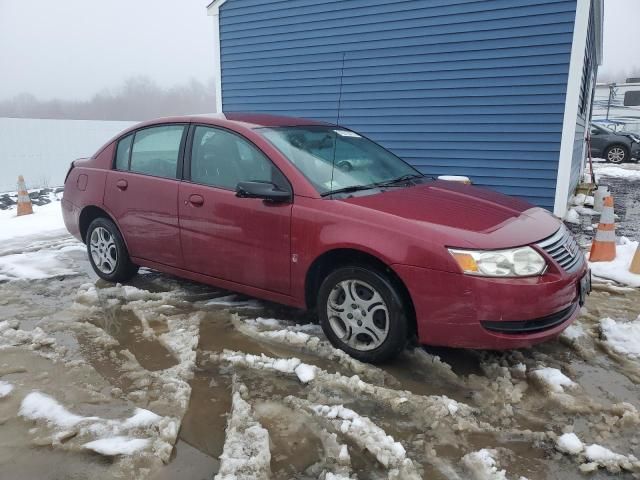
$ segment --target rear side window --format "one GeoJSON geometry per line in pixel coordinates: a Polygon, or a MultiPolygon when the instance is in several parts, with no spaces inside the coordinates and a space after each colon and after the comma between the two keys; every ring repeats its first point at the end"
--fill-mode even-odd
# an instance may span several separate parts
{"type": "Polygon", "coordinates": [[[180,124],[147,128],[136,132],[133,142],[130,167],[131,171],[160,177],[171,178],[176,178],[177,174],[177,166],[182,138],[186,127],[180,124]]]}
{"type": "Polygon", "coordinates": [[[116,157],[115,168],[119,170],[129,170],[129,160],[132,142],[133,138],[133,134],[130,134],[119,141],[117,147],[116,157]]]}

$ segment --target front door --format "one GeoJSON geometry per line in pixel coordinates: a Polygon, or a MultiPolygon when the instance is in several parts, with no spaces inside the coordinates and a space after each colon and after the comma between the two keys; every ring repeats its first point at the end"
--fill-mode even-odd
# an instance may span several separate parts
{"type": "Polygon", "coordinates": [[[186,125],[162,125],[139,130],[130,134],[119,141],[116,153],[115,168],[108,173],[105,188],[104,203],[114,216],[126,241],[130,255],[136,257],[175,267],[183,267],[178,218],[178,197],[179,187],[178,174],[181,156],[187,129],[186,125]]]}
{"type": "Polygon", "coordinates": [[[240,198],[234,194],[239,181],[263,181],[275,183],[278,187],[291,189],[283,175],[261,151],[242,136],[224,129],[201,126],[194,126],[192,134],[192,145],[187,150],[185,181],[181,183],[179,191],[179,210],[182,250],[186,269],[249,286],[280,293],[288,294],[290,289],[290,222],[292,207],[290,203],[268,203],[260,199],[240,198]]]}

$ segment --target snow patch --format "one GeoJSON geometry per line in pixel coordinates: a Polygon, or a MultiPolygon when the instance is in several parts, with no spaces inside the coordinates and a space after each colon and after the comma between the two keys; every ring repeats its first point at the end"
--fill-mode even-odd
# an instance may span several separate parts
{"type": "Polygon", "coordinates": [[[33,280],[50,278],[65,275],[75,275],[79,273],[76,270],[69,268],[69,258],[58,250],[40,250],[33,252],[23,253],[0,256],[0,280],[12,280],[26,279],[33,280]]]}
{"type": "Polygon", "coordinates": [[[573,323],[562,332],[562,336],[570,340],[575,340],[586,335],[585,331],[581,324],[577,323],[573,323]]]}
{"type": "Polygon", "coordinates": [[[610,318],[605,318],[600,321],[600,328],[605,339],[604,341],[610,348],[616,352],[634,359],[640,358],[640,315],[636,320],[624,323],[616,321],[610,318]]]}
{"type": "Polygon", "coordinates": [[[575,455],[583,451],[585,446],[575,433],[565,433],[559,437],[556,441],[556,445],[559,451],[570,454],[575,455]]]}
{"type": "Polygon", "coordinates": [[[578,385],[560,371],[560,370],[553,368],[547,367],[532,371],[530,375],[538,380],[551,391],[556,393],[560,393],[564,392],[565,387],[570,388],[576,387],[578,385]]]}
{"type": "Polygon", "coordinates": [[[589,262],[590,267],[594,276],[605,279],[612,280],[618,283],[632,287],[640,287],[640,275],[629,272],[629,268],[639,244],[637,241],[632,241],[625,237],[620,237],[618,246],[616,244],[616,257],[613,261],[607,262],[589,262]]]}
{"type": "Polygon", "coordinates": [[[114,437],[92,441],[84,444],[83,448],[88,449],[105,456],[126,455],[132,455],[138,451],[146,449],[150,443],[150,439],[140,439],[121,436],[114,437]]]}
{"type": "Polygon", "coordinates": [[[491,449],[481,449],[481,450],[467,454],[462,457],[462,463],[475,480],[507,480],[506,474],[506,470],[499,470],[498,465],[494,457],[497,456],[498,451],[491,449]]]}
{"type": "Polygon", "coordinates": [[[246,391],[246,387],[233,378],[234,390],[232,400],[232,409],[227,424],[225,441],[221,458],[220,468],[214,480],[231,480],[244,479],[267,480],[270,476],[270,465],[271,457],[268,431],[255,420],[250,406],[242,397],[242,393],[246,391]]]}
{"type": "Polygon", "coordinates": [[[42,206],[33,206],[34,214],[17,217],[14,209],[8,210],[0,211],[0,241],[10,240],[14,241],[18,237],[20,237],[58,233],[66,233],[60,202],[53,202],[42,206]]]}
{"type": "Polygon", "coordinates": [[[14,389],[13,385],[5,381],[0,381],[0,399],[7,397],[14,389]]]}

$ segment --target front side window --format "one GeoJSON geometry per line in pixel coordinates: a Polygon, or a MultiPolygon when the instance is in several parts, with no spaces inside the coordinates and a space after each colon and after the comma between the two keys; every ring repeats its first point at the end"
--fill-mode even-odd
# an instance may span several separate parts
{"type": "Polygon", "coordinates": [[[271,182],[285,191],[290,187],[282,174],[265,155],[249,142],[240,136],[223,129],[200,126],[197,126],[194,131],[191,158],[191,181],[202,184],[231,190],[235,190],[239,182],[248,181],[271,182]]]}
{"type": "Polygon", "coordinates": [[[181,143],[185,128],[183,125],[168,125],[148,128],[136,131],[132,147],[130,169],[133,172],[168,178],[176,178],[178,161],[181,143]]]}
{"type": "Polygon", "coordinates": [[[261,128],[257,130],[266,138],[286,157],[295,165],[315,187],[320,194],[327,194],[334,191],[354,187],[361,187],[393,181],[400,178],[423,176],[419,172],[399,158],[379,145],[351,131],[329,126],[298,126],[292,127],[261,128]]]}
{"type": "Polygon", "coordinates": [[[129,134],[129,135],[119,140],[117,147],[116,153],[116,157],[115,168],[119,170],[129,170],[129,162],[131,147],[133,139],[133,134],[129,134]]]}

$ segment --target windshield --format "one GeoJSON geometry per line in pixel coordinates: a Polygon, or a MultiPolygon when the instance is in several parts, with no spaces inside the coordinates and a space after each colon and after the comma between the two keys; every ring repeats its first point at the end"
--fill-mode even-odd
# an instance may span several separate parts
{"type": "Polygon", "coordinates": [[[294,127],[261,128],[257,130],[264,136],[286,157],[299,169],[321,194],[327,194],[352,187],[363,187],[393,181],[404,177],[423,176],[418,171],[384,148],[354,132],[337,127],[321,126],[298,126],[294,127]]]}

